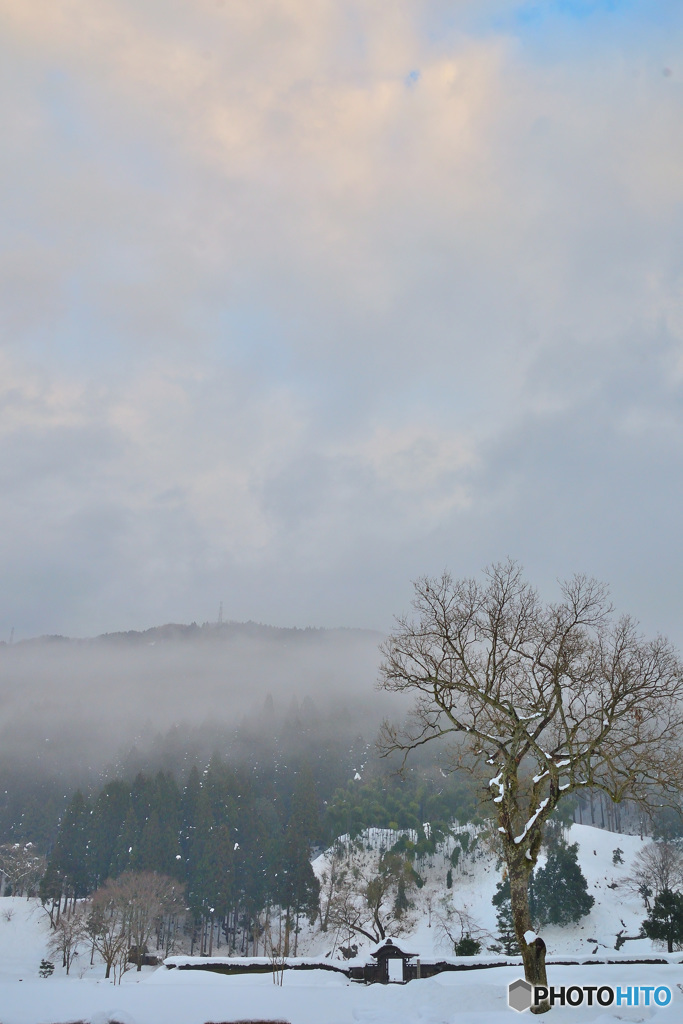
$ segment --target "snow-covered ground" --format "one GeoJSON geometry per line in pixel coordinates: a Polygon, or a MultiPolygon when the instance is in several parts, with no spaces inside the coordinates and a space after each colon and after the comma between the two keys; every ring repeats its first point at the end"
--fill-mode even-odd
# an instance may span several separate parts
{"type": "MultiPolygon", "coordinates": [[[[229,977],[205,972],[146,968],[139,974],[131,970],[118,986],[104,980],[102,964],[91,966],[85,949],[77,959],[68,978],[59,966],[52,977],[43,979],[37,974],[40,960],[47,956],[48,918],[36,902],[5,897],[0,900],[0,1024],[110,1024],[205,1024],[212,1021],[278,1020],[298,1024],[498,1024],[516,1019],[507,1005],[507,984],[522,974],[518,966],[449,973],[399,986],[362,986],[328,971],[285,972],[282,988],[273,984],[271,975],[229,977]]],[[[597,902],[589,915],[573,928],[544,931],[550,958],[590,960],[662,956],[647,939],[630,942],[615,954],[614,940],[624,921],[627,934],[635,934],[643,917],[642,904],[622,887],[609,888],[629,873],[633,856],[642,846],[641,839],[574,825],[568,839],[580,843],[580,863],[597,902]],[[624,865],[612,865],[612,853],[618,847],[624,851],[624,865]]],[[[556,965],[549,968],[551,984],[630,985],[667,985],[675,995],[669,1007],[555,1007],[550,1018],[559,1022],[656,1021],[660,1024],[678,1024],[683,1018],[683,953],[677,953],[668,964],[618,964],[556,965]]],[[[500,875],[492,858],[469,858],[454,873],[452,896],[457,905],[466,905],[481,927],[495,932],[495,915],[490,899],[500,875]]],[[[412,929],[398,941],[425,959],[449,953],[435,933],[434,903],[443,896],[446,865],[441,854],[422,867],[427,881],[420,893],[420,912],[412,929]],[[432,905],[432,925],[430,929],[428,903],[432,905]]],[[[331,944],[331,936],[312,932],[304,937],[300,954],[319,955],[331,944]]]]}

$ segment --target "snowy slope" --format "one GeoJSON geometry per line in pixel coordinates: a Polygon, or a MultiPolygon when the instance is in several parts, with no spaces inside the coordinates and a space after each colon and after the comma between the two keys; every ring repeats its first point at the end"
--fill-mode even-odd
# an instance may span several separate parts
{"type": "MultiPolygon", "coordinates": [[[[634,857],[650,840],[575,824],[566,833],[567,842],[579,845],[579,862],[595,901],[592,911],[577,924],[564,928],[550,926],[542,932],[550,956],[589,955],[597,948],[597,956],[613,955],[617,933],[623,930],[626,935],[637,935],[645,913],[641,900],[622,884],[631,871],[634,857]],[[624,864],[615,866],[612,862],[613,851],[621,848],[624,864]]],[[[461,856],[458,867],[453,870],[453,889],[447,891],[445,881],[454,840],[450,840],[433,857],[418,867],[425,880],[424,888],[410,892],[416,906],[413,926],[400,936],[399,942],[411,951],[418,951],[423,958],[441,958],[453,952],[438,923],[449,902],[455,907],[467,910],[476,923],[489,938],[483,942],[483,948],[497,940],[496,911],[491,902],[502,873],[493,856],[481,848],[475,849],[474,855],[461,856]]],[[[354,858],[362,867],[376,863],[381,849],[388,849],[400,835],[385,829],[373,829],[364,835],[364,850],[354,858]]],[[[308,931],[299,945],[299,952],[307,955],[332,953],[336,936],[323,935],[318,931],[308,931]]],[[[621,949],[622,955],[651,955],[655,952],[649,939],[628,941],[621,949]]],[[[329,851],[313,863],[319,877],[329,863],[329,851]]],[[[357,935],[353,940],[365,954],[375,946],[357,935]]],[[[349,936],[345,934],[338,939],[344,944],[349,936]]]]}

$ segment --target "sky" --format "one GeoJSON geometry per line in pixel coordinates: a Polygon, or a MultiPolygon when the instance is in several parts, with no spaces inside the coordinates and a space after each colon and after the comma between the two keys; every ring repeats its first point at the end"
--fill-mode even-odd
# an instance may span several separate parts
{"type": "Polygon", "coordinates": [[[411,580],[423,574],[470,575],[510,555],[545,597],[557,597],[557,580],[582,571],[608,583],[616,606],[683,647],[681,517],[683,346],[683,7],[678,0],[35,0],[0,0],[0,559],[0,641],[50,633],[82,636],[165,623],[229,619],[304,626],[362,626],[385,631],[410,604],[411,580]]]}

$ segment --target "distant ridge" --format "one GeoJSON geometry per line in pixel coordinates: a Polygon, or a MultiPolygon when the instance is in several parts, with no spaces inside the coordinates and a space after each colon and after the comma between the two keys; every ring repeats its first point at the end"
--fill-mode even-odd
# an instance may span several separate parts
{"type": "MultiPolygon", "coordinates": [[[[205,622],[200,625],[195,622],[188,624],[170,623],[141,630],[121,631],[101,634],[95,637],[74,638],[59,634],[51,634],[15,641],[11,646],[15,647],[39,644],[66,644],[89,645],[97,644],[142,645],[179,641],[222,642],[240,639],[251,639],[269,642],[282,642],[293,641],[298,643],[337,637],[341,634],[347,637],[375,637],[379,640],[383,636],[380,632],[369,629],[349,627],[278,627],[249,620],[245,622],[231,621],[219,623],[205,622]]],[[[8,642],[0,641],[0,646],[10,646],[8,642]]]]}

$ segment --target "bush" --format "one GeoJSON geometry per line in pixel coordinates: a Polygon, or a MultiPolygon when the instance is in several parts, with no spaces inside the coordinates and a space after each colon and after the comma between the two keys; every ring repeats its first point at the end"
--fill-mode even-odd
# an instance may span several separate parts
{"type": "Polygon", "coordinates": [[[467,933],[455,946],[455,953],[459,956],[470,956],[477,955],[481,950],[481,943],[474,939],[467,933]]]}

